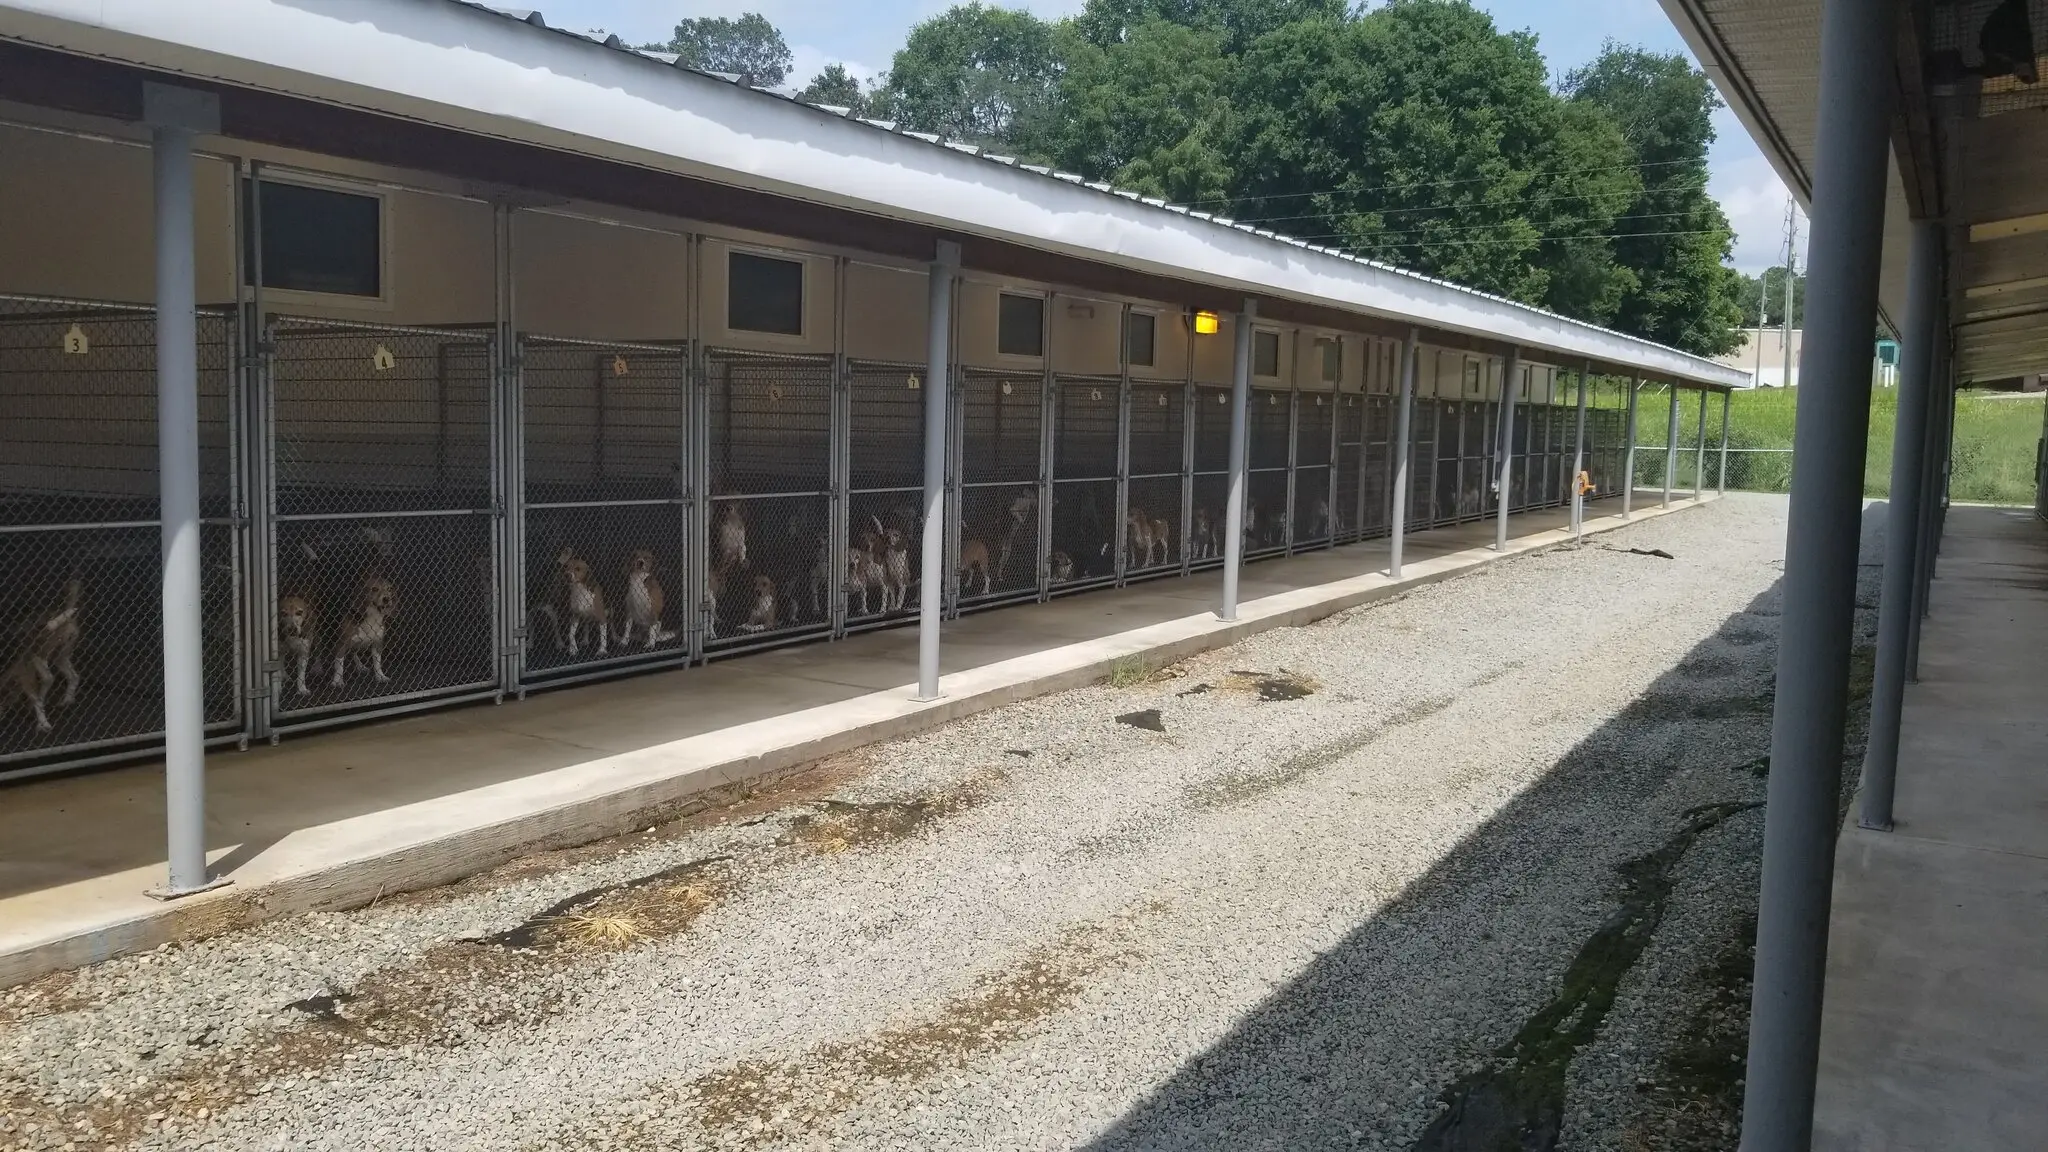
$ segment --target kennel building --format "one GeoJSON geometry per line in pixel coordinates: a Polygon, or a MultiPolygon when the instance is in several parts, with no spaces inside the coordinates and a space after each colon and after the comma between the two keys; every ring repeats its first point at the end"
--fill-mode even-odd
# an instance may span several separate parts
{"type": "Polygon", "coordinates": [[[1646,377],[1717,391],[1740,376],[1710,362],[1306,244],[817,108],[451,0],[370,2],[380,19],[350,23],[277,0],[227,0],[237,20],[74,19],[69,0],[37,0],[38,14],[0,3],[0,172],[0,235],[0,552],[14,661],[37,704],[0,714],[0,777],[152,754],[166,748],[165,636],[193,620],[163,617],[165,524],[196,526],[200,739],[219,745],[601,678],[1149,579],[1489,515],[1506,458],[1511,509],[1568,503],[1574,456],[1610,496],[1625,438],[1619,407],[1594,405],[1577,440],[1577,386],[1646,377]],[[158,437],[167,369],[191,355],[196,457],[158,437]],[[194,329],[160,341],[159,268],[189,242],[194,329]],[[1226,540],[1232,473],[1244,475],[1244,529],[1226,540]],[[178,43],[208,45],[204,74],[182,73],[178,43]],[[320,54],[264,63],[278,45],[324,42],[320,54]],[[937,473],[922,452],[931,420],[944,422],[937,473]],[[932,261],[944,238],[960,244],[958,268],[932,261]],[[172,478],[197,478],[196,515],[172,478]],[[936,581],[925,578],[927,536],[939,550],[936,581]]]}

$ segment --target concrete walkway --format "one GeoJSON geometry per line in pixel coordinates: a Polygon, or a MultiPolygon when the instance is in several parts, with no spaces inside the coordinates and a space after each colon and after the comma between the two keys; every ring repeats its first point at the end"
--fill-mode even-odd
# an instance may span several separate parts
{"type": "MultiPolygon", "coordinates": [[[[647,825],[758,779],[850,748],[915,732],[972,712],[1098,680],[1116,660],[1138,654],[1163,664],[1275,627],[1298,625],[1498,560],[1491,521],[1410,536],[1403,582],[1387,579],[1385,540],[1251,564],[1244,570],[1238,623],[1215,619],[1221,573],[1158,580],[968,616],[944,628],[942,701],[915,703],[916,629],[899,628],[728,660],[702,667],[538,694],[523,702],[455,709],[288,740],[280,746],[209,757],[207,818],[215,870],[234,880],[230,887],[163,905],[142,895],[164,875],[163,770],[154,764],[0,788],[0,988],[44,973],[293,912],[355,906],[389,893],[445,883],[540,848],[585,842],[647,825]]],[[[1510,556],[1569,542],[1564,511],[1517,515],[1511,525],[1510,556]]],[[[1589,508],[1588,534],[1622,527],[1617,501],[1589,508]]],[[[1637,520],[1660,514],[1654,494],[1641,493],[1637,520]]]]}
{"type": "Polygon", "coordinates": [[[1922,646],[1921,682],[1908,688],[1903,717],[1894,833],[1858,830],[1852,814],[1838,843],[1814,1147],[1825,1152],[2038,1150],[2048,1140],[2048,916],[2048,529],[2025,510],[1952,507],[1922,646]]]}

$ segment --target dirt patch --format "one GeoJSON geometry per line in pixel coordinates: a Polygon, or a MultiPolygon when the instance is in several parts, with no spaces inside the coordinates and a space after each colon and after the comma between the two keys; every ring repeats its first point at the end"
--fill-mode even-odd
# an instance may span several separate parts
{"type": "Polygon", "coordinates": [[[612,858],[648,845],[672,842],[720,825],[757,823],[774,812],[796,805],[814,803],[865,773],[873,764],[873,750],[864,749],[811,761],[784,773],[694,795],[662,810],[647,814],[644,831],[527,855],[490,870],[444,886],[382,897],[380,904],[407,907],[437,906],[478,893],[494,891],[521,880],[553,874],[586,863],[612,858]]]}
{"type": "Polygon", "coordinates": [[[985,769],[943,792],[913,799],[863,802],[823,799],[812,802],[813,811],[794,816],[777,842],[787,846],[802,846],[827,854],[899,841],[915,836],[932,823],[980,804],[1008,775],[999,769],[985,769]]]}
{"type": "Polygon", "coordinates": [[[1694,979],[1705,992],[1705,1000],[1690,1016],[1677,1044],[1664,1055],[1656,1075],[1638,1082],[1635,1089],[1645,1100],[1645,1113],[1622,1132],[1624,1147],[1643,1152],[1720,1152],[1728,1147],[1740,1126],[1754,963],[1756,918],[1751,914],[1694,979]]]}
{"type": "Polygon", "coordinates": [[[1304,699],[1321,689],[1321,683],[1307,674],[1282,669],[1273,673],[1244,670],[1231,670],[1218,685],[1221,690],[1254,694],[1262,701],[1290,701],[1304,699]]]}
{"type": "Polygon", "coordinates": [[[0,992],[0,1025],[25,1022],[75,1011],[92,1006],[98,1001],[80,985],[79,973],[74,969],[49,974],[28,983],[0,992]]]}
{"type": "Polygon", "coordinates": [[[591,888],[564,899],[509,930],[479,939],[476,943],[515,949],[550,949],[572,944],[622,944],[677,935],[720,898],[726,885],[725,865],[731,857],[718,856],[692,861],[639,878],[591,888]]]}
{"type": "Polygon", "coordinates": [[[1425,720],[1455,703],[1453,695],[1428,699],[1388,715],[1383,721],[1318,745],[1267,769],[1228,773],[1187,786],[1181,794],[1188,807],[1199,809],[1211,809],[1240,803],[1290,785],[1323,770],[1402,727],[1425,720]]]}
{"type": "MultiPolygon", "coordinates": [[[[929,1013],[856,1038],[825,1043],[795,1056],[741,1061],[696,1077],[663,1092],[679,1100],[708,1137],[744,1132],[748,1147],[813,1137],[880,1084],[899,1091],[906,1085],[969,1066],[978,1057],[1016,1043],[1035,1032],[1044,1021],[1069,1007],[1088,989],[1092,978],[1135,955],[1123,941],[1125,924],[1112,923],[1079,927],[1028,953],[1018,963],[978,980],[969,990],[940,1002],[929,1013]]],[[[658,1133],[628,1127],[607,1140],[612,1147],[647,1147],[658,1133]]],[[[666,1130],[658,1135],[672,1142],[676,1134],[666,1130]]]]}

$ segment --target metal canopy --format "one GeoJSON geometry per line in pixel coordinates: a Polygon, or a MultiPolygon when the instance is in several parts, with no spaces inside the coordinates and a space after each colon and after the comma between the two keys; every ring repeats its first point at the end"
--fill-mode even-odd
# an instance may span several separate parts
{"type": "Polygon", "coordinates": [[[943,230],[958,237],[1000,240],[1103,266],[1198,281],[1226,291],[1331,310],[1367,322],[1410,324],[1529,350],[1533,358],[1575,362],[1590,357],[1603,367],[1716,388],[1744,386],[1747,375],[1713,361],[1384,264],[1332,252],[1204,213],[1136,198],[1073,175],[1029,168],[1016,161],[754,89],[741,79],[680,69],[667,54],[634,52],[618,43],[550,30],[532,11],[509,14],[454,0],[362,0],[340,7],[272,1],[0,0],[0,38],[196,80],[288,96],[943,230]]]}
{"type": "MultiPolygon", "coordinates": [[[[2048,372],[2048,337],[2041,334],[2048,311],[2048,121],[2017,113],[2048,109],[2048,83],[2028,84],[2012,75],[1986,77],[1981,42],[1983,23],[1997,5],[1989,0],[1937,0],[1904,7],[1894,67],[1903,99],[1894,137],[1880,292],[1881,307],[1889,320],[1903,319],[1910,219],[1942,218],[1951,238],[1947,281],[1958,377],[1966,386],[2014,387],[2023,376],[2048,372]]],[[[1782,179],[1804,205],[1810,200],[1822,0],[1662,0],[1664,8],[1782,179]]],[[[2048,4],[2030,0],[2035,58],[2048,38],[2048,4]]]]}

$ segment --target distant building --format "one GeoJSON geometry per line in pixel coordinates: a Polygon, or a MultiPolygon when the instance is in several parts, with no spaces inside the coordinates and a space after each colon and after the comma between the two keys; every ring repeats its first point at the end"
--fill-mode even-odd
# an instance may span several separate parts
{"type": "MultiPolygon", "coordinates": [[[[1719,362],[1751,375],[1753,387],[1786,387],[1783,329],[1767,328],[1762,331],[1761,363],[1759,365],[1756,328],[1741,330],[1742,342],[1739,349],[1717,358],[1719,362]]],[[[1893,386],[1897,383],[1898,343],[1888,339],[1879,339],[1873,350],[1873,385],[1883,387],[1893,386]]],[[[1803,330],[1794,328],[1790,334],[1792,357],[1791,385],[1797,386],[1803,330]]]]}

